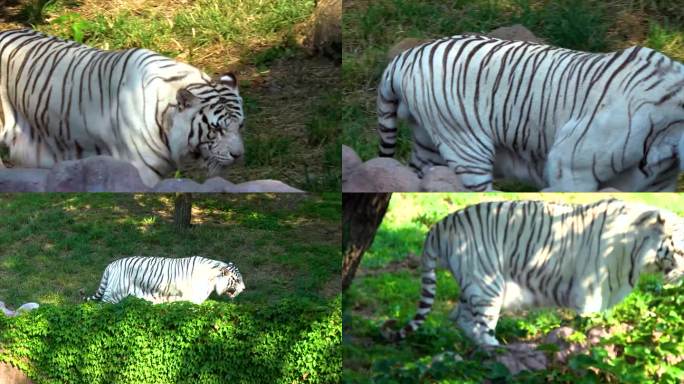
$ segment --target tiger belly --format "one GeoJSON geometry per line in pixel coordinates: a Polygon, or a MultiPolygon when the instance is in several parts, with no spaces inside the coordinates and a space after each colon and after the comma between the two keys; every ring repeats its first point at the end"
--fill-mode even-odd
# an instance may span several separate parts
{"type": "Polygon", "coordinates": [[[502,309],[511,310],[522,309],[534,307],[541,307],[554,306],[553,302],[525,287],[512,280],[506,280],[504,288],[504,296],[502,304],[502,309]]]}

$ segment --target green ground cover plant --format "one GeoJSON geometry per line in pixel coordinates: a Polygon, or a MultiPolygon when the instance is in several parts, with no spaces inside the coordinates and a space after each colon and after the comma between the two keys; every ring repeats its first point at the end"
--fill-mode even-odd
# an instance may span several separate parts
{"type": "Polygon", "coordinates": [[[8,7],[7,16],[0,15],[0,30],[30,26],[40,31],[103,49],[146,48],[195,66],[210,74],[218,74],[233,70],[238,73],[241,94],[244,100],[246,118],[244,167],[231,167],[223,176],[234,182],[272,178],[311,191],[329,191],[339,189],[340,167],[340,118],[328,110],[338,110],[337,86],[340,76],[339,68],[327,59],[309,57],[302,45],[315,5],[315,0],[245,1],[230,0],[172,1],[150,0],[143,1],[67,0],[19,0],[17,5],[8,7]]]}
{"type": "MultiPolygon", "coordinates": [[[[535,340],[559,326],[570,326],[577,331],[573,337],[580,341],[588,329],[599,327],[616,329],[587,353],[575,356],[565,365],[551,365],[544,371],[524,372],[512,377],[502,364],[489,362],[477,352],[476,348],[447,317],[458,300],[458,287],[448,270],[438,269],[436,298],[432,311],[420,329],[402,342],[394,344],[383,341],[379,328],[387,319],[398,319],[402,325],[414,315],[420,295],[420,265],[409,256],[419,256],[428,228],[447,214],[465,206],[487,200],[532,199],[585,203],[608,197],[607,194],[472,194],[393,194],[389,208],[372,246],[364,255],[355,279],[348,291],[343,294],[343,330],[344,382],[353,383],[479,383],[487,381],[494,383],[677,383],[684,379],[684,317],[680,309],[684,301],[684,285],[664,288],[659,278],[644,275],[637,289],[620,304],[609,311],[584,318],[569,310],[538,309],[503,314],[497,326],[497,337],[502,343],[535,340]],[[439,363],[432,359],[441,354],[448,356],[455,353],[463,357],[463,361],[446,358],[439,363]],[[606,351],[610,347],[623,352],[616,357],[609,357],[606,351]],[[628,326],[634,327],[629,331],[624,330],[628,326]]],[[[684,197],[676,194],[620,194],[613,197],[629,201],[637,201],[671,210],[684,216],[684,197]]]]}
{"type": "Polygon", "coordinates": [[[308,382],[328,383],[341,380],[341,319],[339,226],[341,203],[338,195],[203,195],[194,197],[192,228],[179,234],[172,224],[173,195],[67,194],[31,195],[0,195],[0,299],[13,309],[28,301],[40,302],[41,308],[14,318],[0,318],[0,360],[19,367],[35,382],[141,383],[308,382]],[[247,289],[233,300],[213,295],[204,304],[176,303],[156,305],[132,297],[117,305],[82,302],[80,289],[91,295],[96,289],[105,266],[115,259],[132,255],[178,257],[197,255],[235,263],[242,273],[247,289]]]}
{"type": "MultiPolygon", "coordinates": [[[[585,51],[602,52],[640,45],[656,49],[677,60],[684,61],[684,8],[670,1],[660,0],[606,0],[461,0],[439,1],[382,0],[372,1],[353,0],[346,1],[343,22],[344,45],[342,75],[343,103],[342,107],[343,127],[342,143],[353,148],[364,161],[377,156],[378,137],[375,131],[377,124],[375,105],[376,88],[383,70],[389,61],[386,56],[389,48],[405,38],[435,38],[465,33],[485,33],[499,27],[521,24],[549,43],[557,46],[585,51]]],[[[407,124],[401,124],[398,136],[396,158],[407,164],[410,151],[410,133],[407,124]]],[[[530,191],[529,187],[515,183],[497,186],[502,190],[513,192],[530,191]]]]}

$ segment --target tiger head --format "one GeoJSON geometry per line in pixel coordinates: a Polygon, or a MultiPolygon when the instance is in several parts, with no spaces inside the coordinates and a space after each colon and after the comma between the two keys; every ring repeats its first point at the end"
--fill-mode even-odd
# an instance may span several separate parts
{"type": "Polygon", "coordinates": [[[234,298],[245,289],[245,285],[238,269],[233,263],[229,263],[220,269],[220,273],[216,280],[215,290],[218,295],[226,294],[229,298],[234,298]]]}
{"type": "Polygon", "coordinates": [[[666,284],[673,284],[681,280],[684,275],[684,220],[680,217],[673,214],[676,220],[670,225],[672,237],[665,239],[665,246],[661,246],[656,257],[656,263],[661,271],[663,271],[664,279],[666,284]],[[665,252],[667,248],[671,252],[665,252]]]}
{"type": "Polygon", "coordinates": [[[177,101],[175,112],[172,116],[170,142],[171,150],[174,161],[182,168],[200,168],[206,171],[209,176],[215,176],[225,167],[230,165],[242,158],[244,154],[244,146],[241,134],[244,125],[243,102],[238,90],[237,78],[233,73],[228,73],[201,84],[192,84],[177,91],[176,97],[177,101]]]}
{"type": "Polygon", "coordinates": [[[672,212],[664,210],[658,210],[657,222],[662,226],[662,239],[656,251],[655,260],[655,264],[656,270],[662,272],[664,276],[664,282],[667,284],[674,284],[681,280],[684,275],[684,219],[680,217],[672,212]]]}

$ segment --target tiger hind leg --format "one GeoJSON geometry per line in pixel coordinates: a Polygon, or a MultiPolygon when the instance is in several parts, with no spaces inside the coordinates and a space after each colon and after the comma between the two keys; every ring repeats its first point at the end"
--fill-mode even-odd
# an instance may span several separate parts
{"type": "Polygon", "coordinates": [[[442,165],[446,166],[447,164],[440,154],[426,130],[415,121],[414,119],[410,118],[409,123],[412,133],[412,141],[411,156],[409,165],[418,175],[421,179],[429,167],[442,165]]]}
{"type": "Polygon", "coordinates": [[[494,335],[500,312],[501,306],[500,301],[494,300],[467,303],[469,302],[462,300],[450,315],[449,318],[456,323],[473,342],[480,346],[498,346],[499,342],[494,335]]]}

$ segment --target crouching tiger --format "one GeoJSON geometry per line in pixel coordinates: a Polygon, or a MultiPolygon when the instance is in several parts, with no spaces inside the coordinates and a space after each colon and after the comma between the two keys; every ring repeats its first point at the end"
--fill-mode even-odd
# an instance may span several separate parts
{"type": "Polygon", "coordinates": [[[197,256],[186,258],[130,257],[117,260],[109,264],[104,272],[97,292],[85,300],[98,300],[110,303],[116,303],[130,295],[156,303],[161,303],[177,301],[189,301],[196,304],[202,304],[214,290],[217,295],[226,295],[232,299],[244,290],[245,286],[240,273],[234,264],[209,259],[197,256]]]}
{"type": "Polygon", "coordinates": [[[10,159],[20,166],[49,168],[59,161],[104,155],[130,162],[137,168],[144,183],[150,187],[177,169],[200,169],[212,176],[241,157],[244,151],[241,130],[243,123],[243,102],[239,94],[236,75],[229,73],[213,79],[195,67],[175,61],[145,49],[131,49],[120,51],[103,51],[27,29],[0,32],[0,103],[4,120],[0,132],[0,142],[9,147],[10,159]]]}
{"type": "Polygon", "coordinates": [[[383,328],[384,336],[391,340],[401,340],[424,322],[435,300],[436,286],[435,268],[439,265],[449,269],[460,286],[460,301],[450,316],[474,343],[483,346],[495,346],[499,344],[493,335],[501,310],[529,307],[562,307],[574,309],[582,314],[605,310],[617,304],[633,290],[641,273],[663,273],[666,284],[681,280],[684,273],[684,220],[673,213],[635,203],[627,203],[612,199],[585,205],[571,205],[534,201],[488,202],[470,206],[449,215],[433,226],[426,237],[422,258],[422,291],[417,313],[407,325],[398,331],[388,329],[389,321],[383,328]]]}

